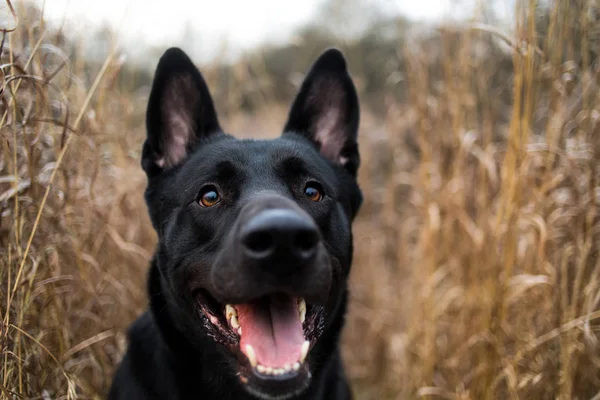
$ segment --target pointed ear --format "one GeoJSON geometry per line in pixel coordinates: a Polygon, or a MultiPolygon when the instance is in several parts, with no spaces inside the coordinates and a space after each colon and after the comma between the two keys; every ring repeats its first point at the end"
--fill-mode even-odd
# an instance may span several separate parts
{"type": "Polygon", "coordinates": [[[292,105],[284,131],[284,135],[297,134],[304,136],[313,142],[323,156],[335,164],[341,165],[356,177],[359,161],[357,135],[359,120],[359,105],[356,90],[347,69],[346,62],[341,52],[336,49],[329,49],[322,54],[311,68],[302,85],[292,105]]]}
{"type": "Polygon", "coordinates": [[[187,55],[181,50],[177,48],[170,48],[162,56],[157,67],[149,99],[146,117],[147,133],[147,138],[144,144],[142,159],[142,166],[148,175],[155,175],[180,163],[201,139],[210,135],[222,133],[212,99],[207,86],[201,74],[187,55]]]}

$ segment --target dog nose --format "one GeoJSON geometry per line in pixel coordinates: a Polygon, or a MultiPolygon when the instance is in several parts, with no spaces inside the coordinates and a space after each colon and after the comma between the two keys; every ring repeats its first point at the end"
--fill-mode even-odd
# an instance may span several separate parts
{"type": "Polygon", "coordinates": [[[275,258],[290,261],[308,261],[315,256],[320,238],[318,230],[315,224],[310,218],[304,217],[295,211],[286,209],[269,209],[260,213],[249,220],[247,224],[241,230],[241,242],[245,250],[246,256],[257,261],[267,261],[275,258]]]}

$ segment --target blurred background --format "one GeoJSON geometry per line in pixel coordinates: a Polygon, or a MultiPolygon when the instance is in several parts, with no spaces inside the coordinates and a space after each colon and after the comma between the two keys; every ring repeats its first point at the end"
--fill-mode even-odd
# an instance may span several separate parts
{"type": "Polygon", "coordinates": [[[359,178],[366,200],[355,224],[355,260],[351,276],[351,304],[343,339],[345,363],[357,399],[600,399],[600,0],[453,1],[449,0],[316,0],[287,3],[267,0],[202,2],[188,0],[150,1],[0,0],[0,394],[0,399],[103,399],[126,345],[125,330],[146,305],[145,274],[156,241],[142,198],[146,178],[139,165],[141,145],[145,135],[144,114],[154,68],[166,47],[181,46],[198,64],[208,82],[225,130],[241,137],[274,137],[280,133],[291,101],[308,67],[325,48],[335,46],[343,49],[360,96],[362,112],[360,139],[362,162],[359,178]]]}

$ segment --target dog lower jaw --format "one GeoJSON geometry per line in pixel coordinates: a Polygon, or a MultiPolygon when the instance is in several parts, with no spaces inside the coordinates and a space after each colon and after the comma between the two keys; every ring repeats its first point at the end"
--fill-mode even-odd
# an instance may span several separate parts
{"type": "Polygon", "coordinates": [[[305,384],[301,387],[293,391],[287,393],[277,394],[268,394],[263,391],[255,389],[251,386],[246,385],[245,387],[248,393],[260,400],[290,400],[298,397],[302,395],[310,385],[310,381],[311,377],[310,372],[305,384]]]}

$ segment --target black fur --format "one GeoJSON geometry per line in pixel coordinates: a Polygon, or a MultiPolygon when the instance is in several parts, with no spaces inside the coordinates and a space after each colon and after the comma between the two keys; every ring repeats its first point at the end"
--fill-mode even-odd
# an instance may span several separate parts
{"type": "Polygon", "coordinates": [[[128,350],[117,372],[109,395],[109,399],[350,399],[351,395],[340,357],[339,342],[347,301],[347,280],[352,259],[351,224],[363,200],[356,180],[359,158],[357,140],[359,113],[358,99],[343,56],[338,50],[331,49],[322,54],[308,74],[292,106],[282,136],[273,140],[238,140],[222,132],[206,82],[188,57],[180,49],[168,49],[158,64],[147,110],[147,139],[143,147],[142,166],[147,173],[148,184],[145,196],[152,223],[160,238],[148,278],[149,308],[130,328],[128,350]],[[281,381],[259,379],[249,368],[248,360],[235,347],[235,338],[218,330],[200,309],[204,305],[215,311],[225,304],[239,304],[276,293],[305,298],[312,311],[308,329],[314,345],[307,357],[306,367],[296,377],[281,381]],[[314,227],[319,236],[309,255],[301,259],[286,252],[268,258],[248,256],[242,234],[254,218],[269,210],[283,210],[314,227]],[[199,199],[208,189],[218,193],[220,200],[215,206],[202,206],[199,199]],[[310,200],[305,193],[309,184],[317,187],[324,195],[321,201],[310,200]]]}

